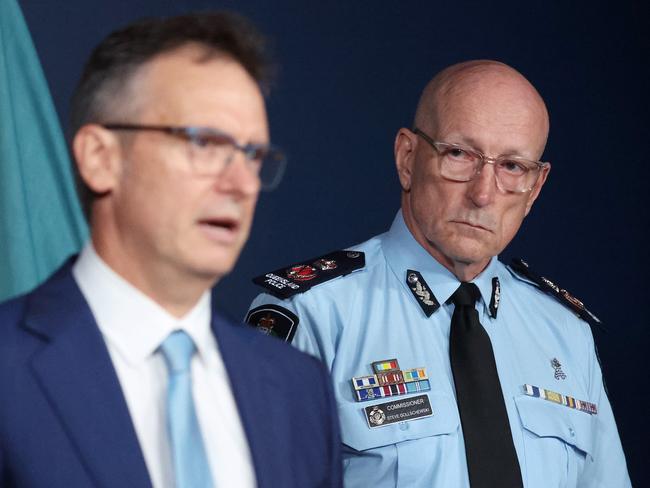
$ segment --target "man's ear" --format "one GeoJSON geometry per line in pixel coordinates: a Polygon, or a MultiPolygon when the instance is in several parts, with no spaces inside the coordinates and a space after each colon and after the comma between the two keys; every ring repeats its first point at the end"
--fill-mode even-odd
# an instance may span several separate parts
{"type": "Polygon", "coordinates": [[[525,215],[527,216],[531,209],[534,202],[540,194],[542,187],[546,181],[551,168],[550,164],[547,164],[542,170],[537,182],[529,194],[526,206],[525,215]]]}
{"type": "Polygon", "coordinates": [[[398,175],[402,189],[406,192],[410,190],[413,171],[413,167],[415,160],[415,151],[417,143],[417,136],[408,129],[402,128],[397,133],[394,145],[394,156],[398,175]]]}
{"type": "Polygon", "coordinates": [[[119,140],[114,133],[96,124],[89,124],[81,127],[74,136],[72,147],[76,163],[81,177],[85,183],[94,193],[103,194],[109,192],[114,188],[121,170],[121,148],[119,140]]]}

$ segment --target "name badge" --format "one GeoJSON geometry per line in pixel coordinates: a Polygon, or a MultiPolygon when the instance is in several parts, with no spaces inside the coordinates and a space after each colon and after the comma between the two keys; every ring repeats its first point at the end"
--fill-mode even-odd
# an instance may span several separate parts
{"type": "Polygon", "coordinates": [[[393,401],[367,407],[364,410],[367,422],[370,428],[374,428],[381,427],[395,423],[413,420],[426,417],[432,416],[433,412],[427,394],[410,398],[393,401]]]}

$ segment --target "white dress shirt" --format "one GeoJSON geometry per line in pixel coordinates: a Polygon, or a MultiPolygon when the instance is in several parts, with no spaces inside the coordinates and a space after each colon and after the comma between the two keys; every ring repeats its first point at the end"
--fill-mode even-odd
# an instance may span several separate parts
{"type": "Polygon", "coordinates": [[[250,451],[225,368],[215,338],[210,329],[211,309],[210,291],[206,291],[195,306],[181,319],[175,318],[152,300],[115,273],[96,253],[90,243],[85,246],[73,268],[73,275],[88,303],[104,339],[121,385],[154,488],[174,488],[174,474],[166,422],[166,400],[168,372],[159,346],[172,331],[183,330],[193,339],[197,349],[191,364],[194,400],[208,460],[216,487],[255,488],[256,482],[250,451]]]}

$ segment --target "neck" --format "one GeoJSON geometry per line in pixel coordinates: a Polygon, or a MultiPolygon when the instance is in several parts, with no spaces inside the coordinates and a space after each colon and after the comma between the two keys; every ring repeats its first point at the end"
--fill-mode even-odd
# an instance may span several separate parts
{"type": "Polygon", "coordinates": [[[412,236],[435,260],[448,270],[462,282],[468,282],[472,280],[482,272],[490,264],[490,259],[474,262],[470,262],[452,258],[442,252],[438,246],[433,242],[427,239],[425,235],[421,232],[411,213],[402,204],[402,211],[405,223],[412,236]]]}
{"type": "Polygon", "coordinates": [[[216,280],[205,277],[189,276],[169,266],[165,268],[149,266],[144,261],[130,254],[128,248],[110,246],[93,234],[92,239],[94,249],[98,255],[114,272],[154,301],[170,314],[175,317],[180,318],[187,314],[198,302],[205,291],[213,286],[216,280]]]}
{"type": "Polygon", "coordinates": [[[462,282],[468,282],[472,280],[478,276],[488,265],[489,261],[485,262],[477,263],[469,263],[453,262],[453,266],[449,266],[442,264],[448,269],[462,282]]]}

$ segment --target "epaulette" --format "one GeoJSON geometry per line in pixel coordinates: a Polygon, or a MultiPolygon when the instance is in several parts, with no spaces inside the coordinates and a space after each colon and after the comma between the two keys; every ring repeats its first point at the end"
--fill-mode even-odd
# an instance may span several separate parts
{"type": "Polygon", "coordinates": [[[535,284],[543,291],[555,297],[558,301],[566,306],[579,317],[591,325],[602,327],[602,321],[587,309],[583,303],[564,289],[558,286],[550,280],[533,272],[525,261],[519,258],[516,258],[511,261],[510,268],[516,273],[531,281],[535,284]]]}
{"type": "Polygon", "coordinates": [[[338,277],[346,275],[365,266],[365,256],[363,252],[351,250],[338,250],[322,256],[284,267],[269,273],[264,274],[253,279],[254,283],[265,288],[274,296],[284,299],[305,292],[313,287],[338,277]]]}

